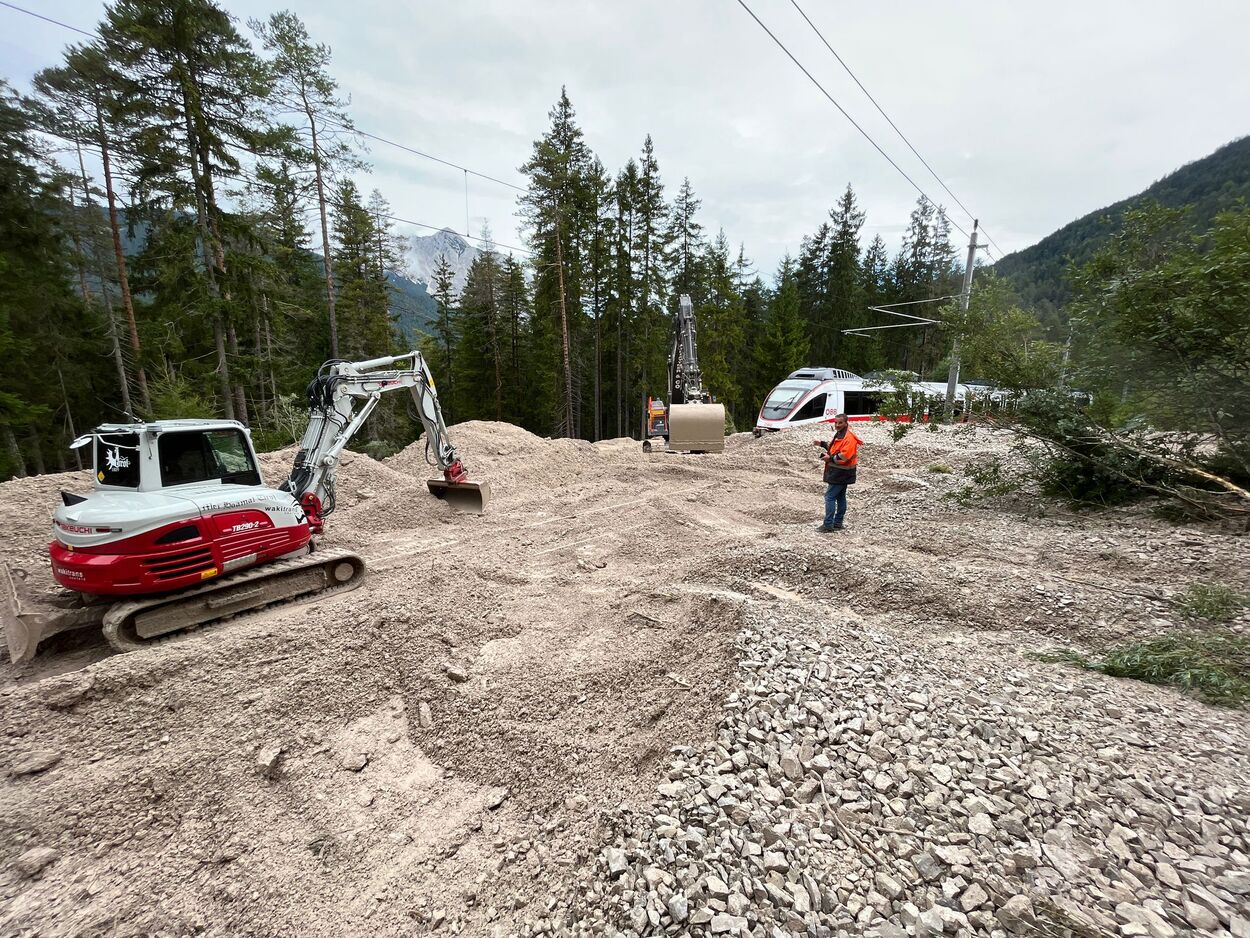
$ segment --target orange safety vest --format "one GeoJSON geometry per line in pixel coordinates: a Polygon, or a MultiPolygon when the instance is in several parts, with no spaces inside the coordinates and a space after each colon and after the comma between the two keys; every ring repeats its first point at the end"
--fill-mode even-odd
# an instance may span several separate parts
{"type": "Polygon", "coordinates": [[[858,448],[862,441],[848,428],[846,434],[840,439],[836,437],[830,441],[828,449],[831,459],[829,465],[843,469],[850,469],[857,466],[858,458],[858,448]],[[831,458],[840,455],[841,459],[831,458]]]}

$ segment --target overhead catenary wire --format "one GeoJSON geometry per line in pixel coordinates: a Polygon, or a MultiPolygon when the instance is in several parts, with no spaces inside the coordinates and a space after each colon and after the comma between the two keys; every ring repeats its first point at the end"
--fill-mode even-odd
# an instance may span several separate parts
{"type": "Polygon", "coordinates": [[[94,39],[98,38],[95,34],[31,10],[26,9],[4,0],[0,0],[0,6],[2,6],[44,21],[57,26],[94,39]]]}
{"type": "MultiPolygon", "coordinates": [[[[440,226],[379,212],[376,216],[398,223],[435,231],[455,231],[448,226],[440,226]]],[[[530,256],[535,253],[529,249],[466,233],[464,237],[469,240],[502,248],[530,256]]],[[[85,149],[95,152],[99,152],[99,145],[89,140],[77,140],[46,128],[38,128],[39,133],[81,146],[85,149]]],[[[274,184],[264,182],[244,169],[225,177],[240,182],[248,183],[258,187],[272,190],[277,188],[274,184]]],[[[114,145],[110,150],[120,155],[135,155],[114,145]]],[[[329,202],[337,208],[341,208],[340,204],[334,200],[329,202]]]]}
{"type": "MultiPolygon", "coordinates": [[[[829,51],[900,138],[957,205],[972,219],[977,217],[955,194],[924,158],[896,124],[828,41],[822,32],[811,20],[796,0],[790,0],[792,5],[829,51]]],[[[1003,253],[994,240],[982,226],[980,230],[999,252],[1003,253]]]]}
{"type": "MultiPolygon", "coordinates": [[[[895,170],[922,196],[931,203],[938,204],[877,142],[843,107],[824,86],[798,59],[789,49],[755,13],[744,0],[735,0],[743,9],[821,93],[895,170]]],[[[948,216],[946,216],[951,225],[970,239],[971,235],[968,231],[948,216]]]]}
{"type": "MultiPolygon", "coordinates": [[[[332,121],[324,121],[339,129],[351,131],[362,137],[384,143],[425,159],[462,171],[466,176],[470,175],[522,192],[527,191],[524,187],[511,183],[489,174],[480,172],[457,163],[367,131],[351,126],[332,121]]],[[[22,13],[92,39],[99,39],[97,34],[19,6],[5,0],[0,0],[0,6],[22,13]]]]}
{"type": "Polygon", "coordinates": [[[489,174],[482,173],[459,164],[433,155],[390,139],[357,128],[339,124],[335,122],[325,121],[341,129],[349,130],[365,138],[386,144],[412,154],[441,164],[462,171],[466,176],[470,175],[522,192],[527,191],[525,187],[511,183],[489,174]]]}

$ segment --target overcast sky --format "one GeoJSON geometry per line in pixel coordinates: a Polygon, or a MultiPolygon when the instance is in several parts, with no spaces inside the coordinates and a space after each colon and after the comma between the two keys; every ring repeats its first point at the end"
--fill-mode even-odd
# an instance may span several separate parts
{"type": "MultiPolygon", "coordinates": [[[[668,195],[688,176],[703,203],[702,220],[710,234],[721,226],[766,275],[813,230],[849,181],[868,214],[864,241],[879,232],[895,247],[917,193],[848,123],[733,0],[440,0],[275,0],[218,0],[241,21],[294,7],[315,39],[332,45],[336,75],[359,127],[514,183],[562,85],[566,85],[589,144],[614,172],[652,135],[668,195]]],[[[798,0],[827,39],[1004,252],[1020,249],[1086,212],[1132,194],[1174,169],[1250,131],[1250,71],[1245,54],[1250,8],[1246,0],[1171,2],[1094,0],[1017,3],[911,0],[880,4],[798,0]]],[[[915,181],[968,228],[968,216],[946,197],[786,0],[745,1],[915,181]]],[[[371,144],[372,179],[402,217],[464,231],[466,220],[463,174],[380,144],[371,144]]],[[[34,70],[56,62],[73,33],[0,7],[0,58],[6,78],[24,90],[34,70]]],[[[476,235],[487,221],[499,242],[519,244],[513,190],[469,178],[469,224],[476,235]]],[[[99,0],[16,0],[20,5],[91,30],[104,9],[99,0]]]]}

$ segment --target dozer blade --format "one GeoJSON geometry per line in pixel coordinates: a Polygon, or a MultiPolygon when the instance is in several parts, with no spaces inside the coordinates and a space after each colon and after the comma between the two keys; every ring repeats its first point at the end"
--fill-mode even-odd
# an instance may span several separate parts
{"type": "Polygon", "coordinates": [[[33,659],[40,642],[51,635],[72,629],[98,626],[102,621],[108,605],[83,603],[77,596],[65,594],[61,603],[40,599],[30,593],[21,574],[12,570],[7,563],[0,563],[0,613],[10,660],[16,663],[33,659]]]}
{"type": "Polygon", "coordinates": [[[725,409],[720,403],[689,403],[669,406],[669,450],[718,453],[724,450],[725,409]]]}
{"type": "Polygon", "coordinates": [[[444,500],[456,510],[468,513],[481,514],[491,497],[489,482],[478,483],[469,481],[458,483],[451,483],[441,479],[429,479],[427,483],[429,491],[437,497],[444,500]]]}

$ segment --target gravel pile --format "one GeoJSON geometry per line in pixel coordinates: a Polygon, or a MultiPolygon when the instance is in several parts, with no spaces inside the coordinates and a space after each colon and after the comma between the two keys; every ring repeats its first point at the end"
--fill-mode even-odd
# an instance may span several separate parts
{"type": "Polygon", "coordinates": [[[1219,713],[1161,691],[1022,661],[1019,670],[952,648],[883,633],[851,617],[834,622],[788,600],[780,614],[754,603],[738,642],[742,688],[728,698],[714,748],[676,750],[651,812],[616,814],[617,837],[583,873],[564,922],[573,933],[779,935],[1137,935],[1164,938],[1194,932],[1250,937],[1250,880],[1246,734],[1223,727],[1219,713]],[[1117,687],[1129,687],[1140,703],[1125,702],[1117,687]]]}

